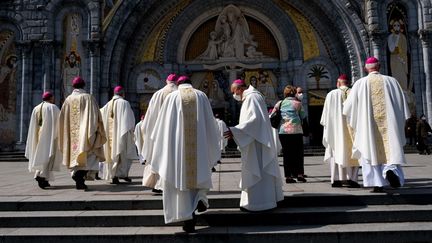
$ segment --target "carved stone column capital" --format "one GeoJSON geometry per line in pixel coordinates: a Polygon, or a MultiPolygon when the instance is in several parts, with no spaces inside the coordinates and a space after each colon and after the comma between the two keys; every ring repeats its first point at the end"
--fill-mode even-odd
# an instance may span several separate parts
{"type": "Polygon", "coordinates": [[[29,55],[33,47],[33,43],[30,41],[17,41],[16,43],[15,41],[15,46],[18,52],[23,55],[29,55]]]}
{"type": "Polygon", "coordinates": [[[387,32],[382,30],[381,30],[377,27],[372,27],[370,28],[369,29],[369,35],[372,41],[375,42],[381,41],[386,38],[387,32]]]}
{"type": "Polygon", "coordinates": [[[432,36],[432,30],[422,29],[421,28],[418,32],[419,37],[422,42],[423,45],[428,47],[431,46],[432,36]]]}
{"type": "Polygon", "coordinates": [[[102,46],[102,41],[99,39],[92,39],[90,40],[84,40],[83,43],[86,48],[90,51],[90,55],[92,55],[94,56],[98,54],[100,49],[102,46]]]}
{"type": "Polygon", "coordinates": [[[53,48],[55,44],[53,40],[40,40],[39,43],[41,47],[42,47],[44,51],[49,51],[53,49],[51,48],[53,48]]]}

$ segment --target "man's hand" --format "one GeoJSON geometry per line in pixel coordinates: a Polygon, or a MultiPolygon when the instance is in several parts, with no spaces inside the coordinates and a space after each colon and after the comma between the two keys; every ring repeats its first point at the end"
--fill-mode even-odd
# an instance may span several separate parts
{"type": "Polygon", "coordinates": [[[224,138],[231,139],[233,138],[233,135],[229,127],[227,132],[226,130],[224,133],[224,138]]]}

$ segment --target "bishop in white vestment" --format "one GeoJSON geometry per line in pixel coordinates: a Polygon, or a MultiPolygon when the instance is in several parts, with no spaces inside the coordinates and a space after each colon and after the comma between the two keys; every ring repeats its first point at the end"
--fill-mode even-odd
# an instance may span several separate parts
{"type": "Polygon", "coordinates": [[[359,159],[362,167],[363,185],[366,187],[374,187],[373,192],[383,192],[383,187],[389,184],[393,187],[399,187],[403,185],[404,181],[404,177],[401,165],[406,164],[406,160],[403,148],[406,142],[404,131],[405,122],[410,116],[409,109],[402,90],[397,80],[389,76],[383,75],[378,72],[380,67],[378,60],[373,57],[367,59],[365,67],[369,75],[356,81],[344,105],[343,114],[347,116],[349,126],[354,129],[353,154],[353,158],[359,159]]]}
{"type": "Polygon", "coordinates": [[[349,95],[350,89],[347,85],[348,81],[345,74],[339,76],[337,83],[338,88],[329,92],[326,97],[320,123],[324,127],[322,143],[326,149],[324,159],[324,161],[330,164],[331,178],[332,187],[343,187],[343,182],[348,184],[348,187],[357,188],[361,186],[357,183],[359,164],[358,160],[352,158],[352,137],[350,129],[347,124],[346,117],[342,114],[343,110],[343,104],[349,95]]]}
{"type": "Polygon", "coordinates": [[[225,147],[227,146],[228,142],[229,141],[225,138],[224,137],[224,132],[228,130],[226,123],[222,120],[220,119],[218,114],[216,114],[215,117],[216,122],[218,127],[219,135],[220,133],[219,147],[221,151],[221,152],[225,152],[225,147]]]}
{"type": "MultiPolygon", "coordinates": [[[[154,141],[150,138],[156,124],[156,120],[161,112],[161,108],[167,95],[178,89],[176,84],[178,77],[176,74],[169,74],[166,80],[166,86],[159,90],[155,92],[150,100],[146,114],[142,123],[142,128],[141,128],[143,139],[140,156],[142,157],[146,166],[150,166],[153,161],[153,154],[154,141]]],[[[157,181],[155,186],[152,191],[156,193],[161,193],[162,187],[159,175],[155,173],[147,170],[150,168],[145,168],[143,174],[143,185],[148,183],[144,179],[153,177],[146,176],[145,173],[153,173],[155,178],[157,181]]],[[[159,157],[155,157],[156,161],[159,157]]]]}
{"type": "Polygon", "coordinates": [[[71,95],[68,96],[64,102],[59,115],[59,146],[63,156],[63,163],[72,173],[72,178],[76,183],[76,189],[88,189],[84,182],[85,180],[94,178],[99,169],[98,163],[105,160],[104,156],[103,145],[106,141],[106,137],[101,115],[98,105],[95,98],[84,90],[85,82],[81,77],[77,77],[71,82],[74,89],[71,95]]]}
{"type": "Polygon", "coordinates": [[[211,170],[220,154],[218,147],[219,136],[209,100],[203,92],[193,88],[188,77],[182,75],[178,80],[179,85],[178,89],[167,96],[160,110],[151,138],[154,142],[153,157],[158,159],[152,161],[151,166],[153,170],[160,175],[163,187],[163,203],[165,223],[185,221],[184,231],[189,232],[194,232],[194,213],[197,208],[199,213],[205,211],[208,206],[207,193],[212,186],[211,175],[211,170]]]}
{"type": "Polygon", "coordinates": [[[128,176],[132,161],[132,160],[137,159],[136,146],[135,148],[134,138],[135,118],[129,102],[124,99],[124,89],[120,86],[116,86],[114,89],[114,97],[101,109],[102,119],[107,137],[107,141],[104,145],[105,160],[103,178],[106,180],[112,180],[112,184],[119,184],[119,179],[123,179],[127,182],[131,182],[131,180],[128,176]]]}
{"type": "Polygon", "coordinates": [[[25,156],[29,161],[28,170],[35,173],[34,177],[38,183],[40,188],[44,189],[50,185],[48,181],[54,180],[53,171],[59,171],[59,166],[61,163],[61,153],[58,146],[58,135],[57,131],[58,125],[58,118],[60,111],[58,107],[54,103],[54,97],[52,93],[47,91],[42,95],[43,102],[34,108],[31,116],[25,152],[25,156]]]}
{"type": "Polygon", "coordinates": [[[247,88],[243,80],[235,80],[231,87],[231,91],[235,99],[242,102],[242,106],[240,112],[239,124],[234,127],[230,127],[230,131],[226,133],[227,138],[233,137],[239,148],[241,153],[241,162],[242,162],[240,187],[242,191],[241,194],[240,209],[252,211],[259,211],[271,209],[277,207],[277,202],[284,199],[282,187],[281,175],[278,162],[276,146],[272,133],[267,107],[263,95],[251,85],[247,88]]]}
{"type": "Polygon", "coordinates": [[[137,151],[140,163],[142,164],[144,163],[144,159],[142,155],[143,139],[143,133],[142,126],[144,118],[144,115],[142,115],[140,121],[135,125],[134,134],[135,144],[137,148],[137,151]]]}

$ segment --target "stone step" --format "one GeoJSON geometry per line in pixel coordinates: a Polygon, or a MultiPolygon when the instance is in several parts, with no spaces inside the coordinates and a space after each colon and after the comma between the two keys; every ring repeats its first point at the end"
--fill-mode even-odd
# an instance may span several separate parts
{"type": "Polygon", "coordinates": [[[23,151],[2,151],[4,152],[0,152],[0,162],[17,162],[28,161],[25,157],[23,151]]]}
{"type": "Polygon", "coordinates": [[[405,242],[430,242],[432,238],[432,224],[428,222],[420,222],[400,223],[396,222],[383,224],[372,223],[315,225],[302,225],[238,227],[205,227],[197,226],[197,232],[192,234],[186,234],[182,232],[182,228],[178,226],[148,227],[80,227],[70,228],[64,227],[42,228],[0,228],[0,241],[4,243],[20,242],[39,243],[63,242],[68,243],[84,242],[125,243],[146,242],[150,243],[171,242],[204,242],[211,243],[248,242],[252,243],[259,242],[285,243],[290,242],[311,242],[374,243],[390,242],[394,243],[405,242]]]}
{"type": "MultiPolygon", "coordinates": [[[[304,156],[324,156],[325,152],[325,148],[321,146],[305,146],[304,149],[304,156]]],[[[240,157],[240,153],[238,150],[234,149],[229,149],[231,150],[228,150],[224,153],[222,155],[223,158],[235,158],[240,157]]],[[[416,147],[411,145],[408,145],[404,147],[405,154],[406,153],[418,153],[416,147]]],[[[282,153],[280,153],[279,156],[282,156],[282,153]]]]}
{"type": "MultiPolygon", "coordinates": [[[[390,194],[372,194],[360,195],[338,194],[316,194],[296,195],[286,196],[284,201],[279,203],[279,208],[313,207],[350,206],[383,205],[412,204],[417,205],[426,205],[432,203],[432,194],[428,193],[419,194],[416,190],[411,189],[411,193],[399,194],[400,193],[390,194]]],[[[143,210],[162,209],[162,201],[161,196],[154,196],[154,198],[140,199],[114,200],[46,200],[42,201],[32,200],[8,200],[0,201],[0,211],[56,211],[79,210],[143,210]]],[[[216,209],[225,208],[238,208],[240,201],[240,192],[220,195],[218,194],[209,194],[209,203],[211,207],[216,209]]]]}
{"type": "MultiPolygon", "coordinates": [[[[0,152],[0,162],[19,162],[28,161],[25,157],[23,151],[12,151],[10,152],[0,152]]],[[[320,146],[305,146],[304,151],[304,156],[323,156],[325,151],[324,147],[320,146]]],[[[236,158],[240,157],[240,153],[237,149],[229,148],[231,149],[227,149],[223,154],[222,152],[222,158],[236,158]]],[[[405,153],[418,153],[418,152],[415,146],[412,146],[408,145],[404,147],[405,153]]],[[[279,154],[280,157],[283,154],[279,154]]]]}
{"type": "MultiPolygon", "coordinates": [[[[279,208],[271,211],[252,213],[240,211],[238,208],[224,209],[211,209],[205,214],[198,216],[197,225],[208,226],[249,226],[272,225],[303,225],[326,224],[374,223],[403,222],[432,222],[432,205],[379,205],[375,206],[352,206],[285,208],[279,208]]],[[[4,212],[0,212],[0,227],[4,228],[13,227],[109,227],[142,226],[165,226],[164,219],[163,210],[100,210],[98,211],[75,210],[71,211],[26,211],[16,212],[12,211],[4,212]]],[[[178,223],[176,225],[182,225],[178,223]]]]}

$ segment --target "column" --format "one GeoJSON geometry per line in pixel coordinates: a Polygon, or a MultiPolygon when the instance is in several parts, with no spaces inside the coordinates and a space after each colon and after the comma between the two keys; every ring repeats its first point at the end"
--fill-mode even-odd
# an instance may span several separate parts
{"type": "Polygon", "coordinates": [[[93,39],[95,40],[90,40],[86,42],[90,55],[90,87],[89,92],[95,97],[98,102],[99,100],[100,73],[99,70],[100,70],[99,66],[100,60],[100,43],[101,43],[99,39],[93,39]]]}
{"type": "Polygon", "coordinates": [[[424,112],[428,120],[429,124],[431,124],[432,122],[432,89],[431,70],[432,72],[430,57],[431,59],[431,54],[430,56],[431,49],[432,31],[430,30],[421,29],[420,31],[419,29],[419,35],[421,40],[423,52],[423,62],[425,78],[425,98],[426,107],[424,107],[424,112]]]}
{"type": "MultiPolygon", "coordinates": [[[[413,86],[415,93],[414,92],[415,102],[415,111],[417,116],[423,113],[423,101],[425,98],[423,90],[425,90],[423,80],[424,75],[423,74],[423,58],[421,54],[422,52],[422,48],[411,48],[410,51],[411,61],[411,65],[409,81],[412,88],[413,86]]],[[[408,32],[409,42],[411,47],[420,47],[421,41],[419,38],[419,34],[417,30],[408,32]]]]}
{"type": "Polygon", "coordinates": [[[43,78],[43,83],[42,87],[44,92],[48,90],[52,90],[54,86],[51,81],[52,64],[53,46],[53,41],[51,40],[42,40],[40,42],[43,49],[43,73],[44,71],[43,78]]]}
{"type": "Polygon", "coordinates": [[[17,126],[17,130],[18,132],[17,137],[17,141],[16,145],[19,150],[24,150],[25,146],[28,128],[27,126],[29,114],[29,110],[28,108],[30,104],[29,99],[31,97],[29,93],[29,88],[26,83],[27,79],[30,82],[29,76],[30,62],[32,46],[30,41],[24,41],[20,42],[17,42],[16,45],[21,60],[20,65],[21,71],[20,80],[17,80],[17,92],[19,92],[19,96],[20,98],[17,106],[20,109],[16,111],[19,112],[17,126]]]}
{"type": "Polygon", "coordinates": [[[377,0],[368,0],[366,4],[368,30],[371,43],[371,47],[372,49],[370,55],[372,55],[380,59],[381,55],[381,31],[379,25],[378,7],[378,3],[377,0]]]}

